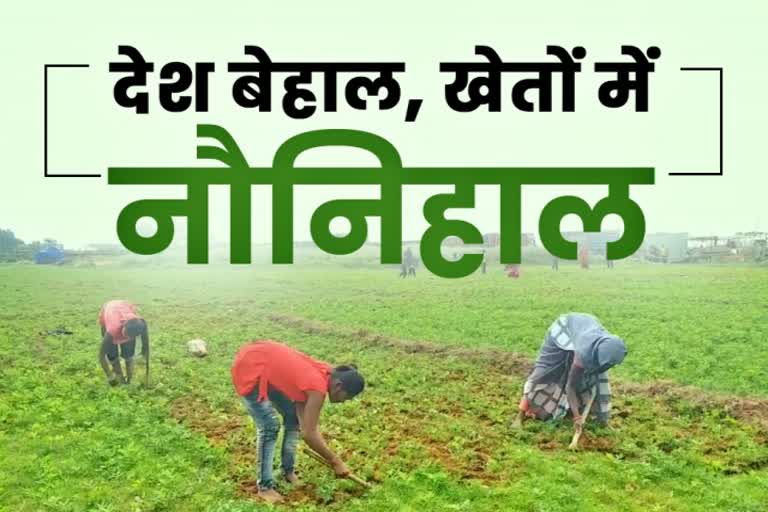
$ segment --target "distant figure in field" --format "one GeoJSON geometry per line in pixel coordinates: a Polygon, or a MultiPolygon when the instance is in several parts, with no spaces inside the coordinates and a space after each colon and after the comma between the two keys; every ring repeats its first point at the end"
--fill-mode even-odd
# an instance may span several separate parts
{"type": "Polygon", "coordinates": [[[300,431],[309,447],[328,461],[338,477],[349,476],[349,470],[342,460],[327,446],[319,430],[319,417],[327,395],[329,401],[335,403],[347,401],[361,393],[366,385],[364,379],[354,366],[341,366],[334,368],[286,345],[270,340],[261,340],[244,345],[236,355],[231,371],[233,383],[256,427],[257,433],[257,455],[259,496],[271,503],[282,501],[282,496],[276,491],[273,476],[273,463],[280,425],[277,414],[282,415],[284,428],[281,456],[282,477],[291,484],[299,483],[294,471],[296,452],[300,431]]]}
{"type": "Polygon", "coordinates": [[[514,427],[521,427],[524,419],[555,420],[564,418],[570,410],[577,433],[583,429],[585,408],[591,397],[595,396],[592,411],[601,423],[607,423],[610,415],[611,397],[607,371],[624,360],[627,350],[623,340],[607,331],[593,315],[580,313],[568,313],[561,316],[549,327],[532,371],[527,380],[519,407],[519,412],[513,423],[514,427]]]}
{"type": "Polygon", "coordinates": [[[123,383],[131,383],[134,371],[136,338],[140,336],[142,343],[141,355],[145,360],[149,358],[149,338],[147,324],[145,320],[139,316],[135,306],[125,300],[113,300],[104,304],[100,311],[99,318],[102,340],[99,352],[99,361],[110,384],[114,386],[123,383]],[[120,362],[120,356],[125,362],[126,371],[124,376],[120,362]]]}
{"type": "Polygon", "coordinates": [[[401,270],[400,277],[403,278],[410,276],[416,277],[415,266],[416,262],[410,247],[408,247],[404,252],[402,258],[401,270]]]}
{"type": "Polygon", "coordinates": [[[606,258],[607,266],[608,269],[613,269],[614,267],[614,261],[610,259],[606,258]]]}
{"type": "Polygon", "coordinates": [[[582,246],[579,251],[579,261],[582,269],[589,269],[589,250],[587,246],[582,246]]]}
{"type": "Polygon", "coordinates": [[[559,258],[555,256],[553,256],[551,266],[552,270],[557,271],[559,271],[559,258]]]}
{"type": "Polygon", "coordinates": [[[481,268],[482,274],[486,274],[487,272],[487,266],[488,258],[486,250],[483,250],[482,255],[482,259],[481,268]]]}
{"type": "Polygon", "coordinates": [[[505,269],[508,277],[516,279],[520,277],[520,264],[510,264],[505,267],[505,269]]]}

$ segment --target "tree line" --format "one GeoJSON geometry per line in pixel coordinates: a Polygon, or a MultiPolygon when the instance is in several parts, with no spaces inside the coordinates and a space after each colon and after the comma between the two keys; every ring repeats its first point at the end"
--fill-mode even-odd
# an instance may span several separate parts
{"type": "Polygon", "coordinates": [[[29,260],[33,260],[35,255],[41,250],[47,247],[55,247],[63,250],[63,245],[55,240],[48,238],[41,241],[35,241],[27,243],[16,237],[13,231],[0,228],[0,261],[7,262],[29,260]]]}

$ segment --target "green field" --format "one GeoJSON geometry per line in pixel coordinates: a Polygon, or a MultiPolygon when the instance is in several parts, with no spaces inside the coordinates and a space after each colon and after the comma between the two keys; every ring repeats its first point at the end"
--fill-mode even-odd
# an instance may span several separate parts
{"type": "Polygon", "coordinates": [[[558,274],[543,266],[524,266],[521,280],[507,279],[499,269],[460,280],[445,280],[425,275],[401,281],[394,270],[334,267],[71,267],[0,266],[0,511],[248,511],[269,509],[254,500],[254,428],[232,387],[228,371],[237,348],[249,339],[279,339],[330,363],[357,363],[369,382],[361,399],[324,408],[321,428],[353,470],[376,485],[367,493],[298,453],[302,488],[284,489],[291,502],[284,510],[405,511],[461,510],[474,511],[768,511],[768,268],[747,266],[663,266],[620,264],[613,271],[563,266],[558,274]],[[612,374],[615,384],[614,417],[610,431],[588,424],[583,451],[568,452],[571,425],[528,423],[522,433],[509,428],[528,368],[552,319],[566,311],[591,312],[628,343],[629,356],[612,374]],[[153,385],[147,390],[141,383],[109,389],[97,362],[99,305],[115,297],[136,302],[149,323],[153,346],[153,385]],[[198,360],[186,354],[186,341],[195,337],[208,340],[210,357],[198,360]],[[59,326],[74,332],[67,336],[45,335],[59,326]]]}

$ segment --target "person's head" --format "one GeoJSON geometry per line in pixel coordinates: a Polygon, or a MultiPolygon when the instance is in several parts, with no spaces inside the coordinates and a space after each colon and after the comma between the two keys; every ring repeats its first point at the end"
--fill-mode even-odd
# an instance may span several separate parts
{"type": "Polygon", "coordinates": [[[133,318],[126,321],[124,327],[124,331],[126,336],[130,338],[134,338],[141,335],[145,332],[145,324],[143,320],[137,318],[133,318]]]}
{"type": "Polygon", "coordinates": [[[362,375],[358,371],[356,366],[352,365],[346,366],[339,366],[335,368],[331,374],[328,394],[330,402],[337,403],[352,399],[363,391],[365,387],[365,381],[362,375]]]}
{"type": "Polygon", "coordinates": [[[609,369],[621,363],[624,359],[627,353],[627,349],[623,340],[619,338],[611,336],[603,339],[599,341],[597,348],[596,358],[601,372],[609,369]]]}

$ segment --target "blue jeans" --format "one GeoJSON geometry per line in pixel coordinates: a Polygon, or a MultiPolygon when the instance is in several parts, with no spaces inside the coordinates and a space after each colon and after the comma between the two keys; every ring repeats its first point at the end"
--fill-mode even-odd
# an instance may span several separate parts
{"type": "Polygon", "coordinates": [[[268,391],[268,400],[258,401],[258,386],[250,394],[242,398],[243,403],[254,421],[257,432],[257,448],[258,484],[260,489],[273,489],[275,484],[273,477],[273,465],[277,439],[280,429],[280,425],[277,412],[283,417],[284,431],[281,453],[281,469],[284,475],[294,473],[295,456],[300,433],[299,424],[295,404],[281,393],[270,387],[268,391]]]}

